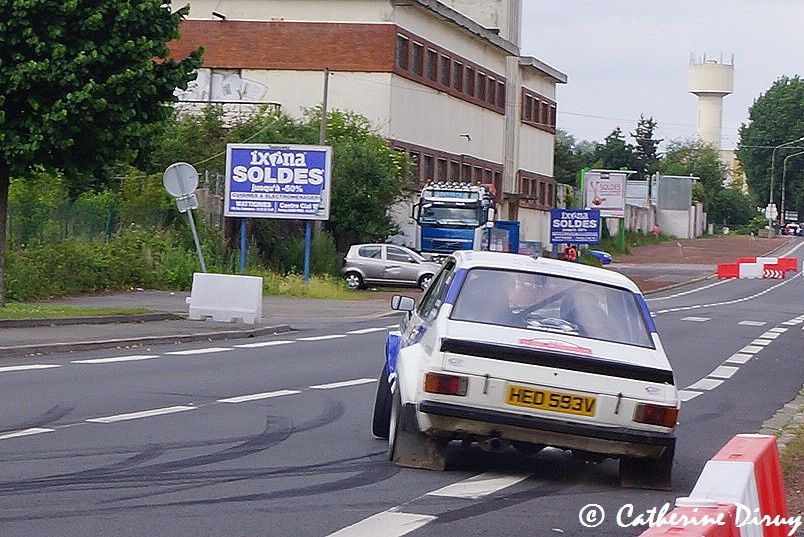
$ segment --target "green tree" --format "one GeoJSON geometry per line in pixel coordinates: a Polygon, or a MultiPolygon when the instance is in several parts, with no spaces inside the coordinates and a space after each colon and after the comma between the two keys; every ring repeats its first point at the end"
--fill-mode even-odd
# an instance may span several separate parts
{"type": "Polygon", "coordinates": [[[654,139],[654,132],[657,124],[652,117],[646,118],[642,114],[635,130],[631,135],[635,139],[634,153],[636,164],[637,178],[641,180],[645,180],[654,174],[658,169],[661,156],[658,152],[658,145],[664,140],[658,139],[654,139]]]}
{"type": "Polygon", "coordinates": [[[723,184],[727,170],[720,160],[718,152],[711,146],[699,140],[676,140],[670,142],[658,169],[663,175],[694,176],[701,180],[693,187],[693,198],[704,203],[704,209],[708,212],[716,195],[723,189],[723,184]]]}
{"type": "MultiPolygon", "coordinates": [[[[739,129],[740,140],[736,151],[745,171],[749,187],[756,195],[762,205],[766,205],[769,199],[771,167],[773,148],[781,144],[804,137],[804,81],[798,76],[791,77],[783,76],[774,82],[770,88],[756,99],[749,110],[749,122],[739,129]]],[[[786,204],[790,209],[798,209],[799,214],[804,214],[804,158],[799,157],[788,160],[786,204]]],[[[804,142],[777,149],[775,159],[774,202],[779,204],[782,185],[782,164],[785,157],[796,152],[803,150],[804,142]]]]}
{"type": "Polygon", "coordinates": [[[617,127],[610,135],[605,138],[605,144],[597,146],[594,156],[595,163],[593,167],[607,169],[619,169],[625,167],[629,169],[635,169],[636,163],[633,146],[627,143],[621,128],[617,127]]]}
{"type": "Polygon", "coordinates": [[[554,178],[560,183],[572,185],[576,185],[578,181],[579,171],[581,168],[581,160],[574,150],[575,141],[573,137],[562,130],[558,130],[556,134],[554,145],[554,178]]]}
{"type": "Polygon", "coordinates": [[[5,304],[4,275],[9,184],[11,176],[23,178],[34,164],[63,170],[68,178],[84,177],[144,147],[151,136],[155,123],[168,117],[175,88],[184,88],[193,77],[192,71],[200,65],[200,49],[179,62],[168,57],[167,42],[178,37],[179,22],[189,11],[185,8],[175,13],[161,0],[140,0],[136,2],[94,0],[0,0],[0,171],[0,306],[5,304]]]}
{"type": "Polygon", "coordinates": [[[748,223],[756,214],[755,205],[752,197],[743,195],[740,191],[732,188],[724,188],[715,194],[712,200],[708,213],[708,220],[713,223],[718,225],[722,224],[729,225],[743,225],[748,223]]]}

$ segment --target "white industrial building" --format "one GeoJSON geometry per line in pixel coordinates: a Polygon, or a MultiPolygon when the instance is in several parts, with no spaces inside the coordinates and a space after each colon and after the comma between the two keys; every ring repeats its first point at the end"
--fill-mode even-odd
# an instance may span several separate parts
{"type": "MultiPolygon", "coordinates": [[[[501,218],[522,221],[522,239],[549,242],[549,209],[555,205],[556,184],[552,174],[556,112],[556,85],[567,81],[565,74],[535,58],[520,56],[521,0],[190,0],[190,17],[181,24],[181,39],[170,46],[177,56],[201,45],[205,48],[204,65],[195,84],[182,95],[183,99],[236,102],[275,102],[292,117],[322,102],[325,68],[330,70],[328,107],[364,114],[393,147],[410,153],[418,164],[418,177],[422,182],[429,179],[494,183],[501,218]]],[[[399,220],[405,229],[407,208],[398,208],[399,220]]],[[[172,2],[176,10],[187,3],[183,0],[172,2]]]]}

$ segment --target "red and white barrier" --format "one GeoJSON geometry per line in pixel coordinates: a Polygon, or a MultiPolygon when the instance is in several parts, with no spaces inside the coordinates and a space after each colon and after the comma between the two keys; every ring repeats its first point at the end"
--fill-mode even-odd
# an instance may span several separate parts
{"type": "Polygon", "coordinates": [[[785,498],[781,469],[775,437],[766,435],[742,434],[734,437],[706,464],[689,498],[681,498],[676,501],[676,508],[665,516],[670,524],[648,529],[642,536],[672,536],[780,537],[792,534],[785,498]],[[723,524],[714,525],[699,522],[704,514],[715,516],[722,512],[723,524]]]}
{"type": "Polygon", "coordinates": [[[737,263],[731,264],[719,264],[717,267],[717,275],[718,279],[738,278],[743,279],[757,279],[761,278],[770,279],[784,279],[787,272],[798,270],[798,258],[761,257],[749,258],[738,258],[737,263]]]}

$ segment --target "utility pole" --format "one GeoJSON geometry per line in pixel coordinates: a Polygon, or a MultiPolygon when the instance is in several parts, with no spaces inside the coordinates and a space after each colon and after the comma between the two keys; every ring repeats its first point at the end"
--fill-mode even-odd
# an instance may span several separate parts
{"type": "MultiPolygon", "coordinates": [[[[330,69],[325,67],[324,74],[324,85],[320,128],[319,145],[326,145],[328,116],[328,99],[329,89],[330,69]]],[[[314,226],[314,232],[315,236],[319,236],[322,230],[323,225],[322,221],[315,221],[314,226]]]]}

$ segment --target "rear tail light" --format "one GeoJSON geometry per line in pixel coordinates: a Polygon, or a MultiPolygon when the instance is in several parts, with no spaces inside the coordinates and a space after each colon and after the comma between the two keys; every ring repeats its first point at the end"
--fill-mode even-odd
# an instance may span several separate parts
{"type": "Polygon", "coordinates": [[[468,382],[468,378],[466,377],[429,372],[425,376],[424,390],[428,393],[434,393],[439,394],[465,396],[467,392],[468,382]]]}
{"type": "Polygon", "coordinates": [[[637,404],[634,415],[635,422],[661,426],[671,428],[675,427],[677,421],[679,410],[677,407],[662,406],[649,404],[637,404]]]}

